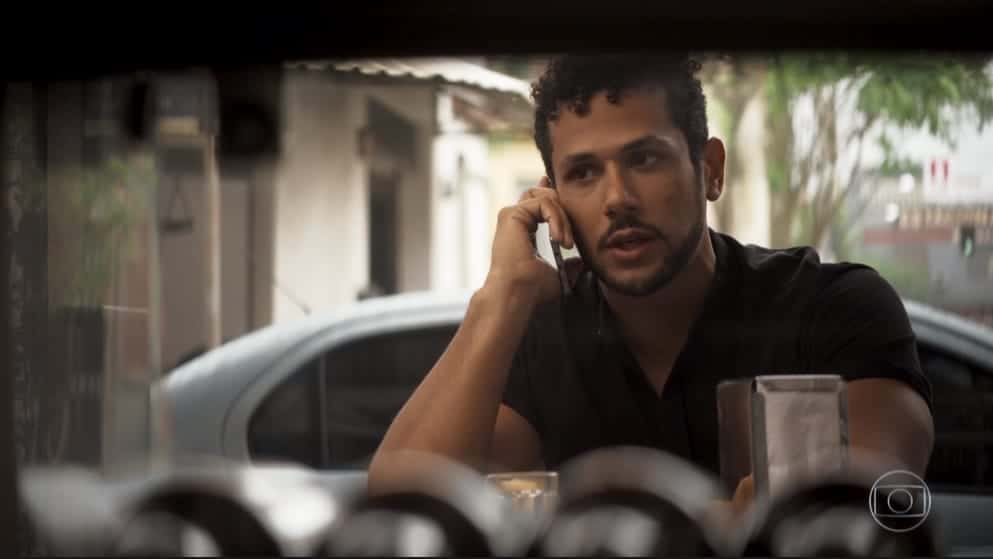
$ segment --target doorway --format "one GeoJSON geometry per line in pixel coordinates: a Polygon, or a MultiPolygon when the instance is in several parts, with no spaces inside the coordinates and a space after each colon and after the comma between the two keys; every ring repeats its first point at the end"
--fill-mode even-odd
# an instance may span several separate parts
{"type": "Polygon", "coordinates": [[[400,180],[398,174],[383,174],[371,171],[369,179],[369,261],[370,295],[386,295],[398,292],[397,269],[397,220],[397,199],[400,180]]]}
{"type": "Polygon", "coordinates": [[[367,132],[370,138],[368,185],[369,199],[368,231],[369,249],[369,284],[358,297],[365,298],[396,293],[400,291],[400,264],[403,236],[401,190],[414,168],[416,141],[416,127],[405,118],[379,101],[369,98],[367,108],[367,132]]]}

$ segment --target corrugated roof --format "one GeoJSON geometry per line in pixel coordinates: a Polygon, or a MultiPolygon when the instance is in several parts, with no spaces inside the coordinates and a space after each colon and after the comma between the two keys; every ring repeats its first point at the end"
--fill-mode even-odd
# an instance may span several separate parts
{"type": "Polygon", "coordinates": [[[453,58],[418,58],[414,59],[372,59],[333,61],[307,61],[290,63],[287,67],[316,71],[329,71],[359,74],[369,76],[381,76],[427,80],[438,80],[450,84],[477,87],[485,90],[496,91],[517,95],[530,103],[530,85],[524,81],[489,69],[479,65],[453,58]]]}

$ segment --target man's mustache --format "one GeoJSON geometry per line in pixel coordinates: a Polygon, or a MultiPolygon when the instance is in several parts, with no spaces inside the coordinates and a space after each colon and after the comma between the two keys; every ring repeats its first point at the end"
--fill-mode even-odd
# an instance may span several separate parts
{"type": "Polygon", "coordinates": [[[663,234],[658,228],[640,221],[634,215],[624,214],[612,219],[608,230],[599,240],[597,246],[597,250],[606,250],[609,238],[617,232],[628,228],[651,232],[655,236],[659,238],[663,238],[663,234]]]}

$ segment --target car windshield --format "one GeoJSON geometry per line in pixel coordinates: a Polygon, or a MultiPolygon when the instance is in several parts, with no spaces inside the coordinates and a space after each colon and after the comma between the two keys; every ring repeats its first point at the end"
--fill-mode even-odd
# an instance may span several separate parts
{"type": "MultiPolygon", "coordinates": [[[[451,339],[459,320],[439,319],[431,300],[392,297],[432,291],[455,299],[480,287],[488,274],[498,213],[548,174],[535,143],[532,88],[550,57],[525,56],[285,60],[280,64],[225,71],[199,68],[122,72],[80,80],[5,83],[1,169],[9,208],[14,339],[17,459],[23,465],[80,463],[116,477],[142,468],[161,451],[233,452],[229,459],[282,458],[321,468],[362,468],[393,416],[451,339]],[[152,390],[185,364],[190,367],[181,391],[152,390]],[[244,415],[243,432],[228,432],[224,418],[244,415]]],[[[993,182],[993,63],[988,56],[787,51],[752,54],[700,53],[709,134],[723,140],[726,150],[726,189],[706,210],[707,225],[742,242],[773,248],[813,246],[823,262],[861,262],[876,269],[905,300],[961,318],[974,329],[975,348],[942,342],[964,336],[959,330],[918,330],[922,363],[935,387],[937,440],[935,479],[972,490],[993,485],[993,182]]],[[[554,263],[545,224],[536,234],[538,256],[554,263]]]]}

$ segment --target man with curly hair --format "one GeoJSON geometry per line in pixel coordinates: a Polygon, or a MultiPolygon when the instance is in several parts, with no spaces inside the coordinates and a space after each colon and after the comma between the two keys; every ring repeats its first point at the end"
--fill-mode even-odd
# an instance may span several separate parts
{"type": "Polygon", "coordinates": [[[652,446],[679,455],[716,474],[719,466],[715,389],[720,381],[776,373],[838,373],[847,380],[850,440],[853,453],[862,450],[923,475],[933,444],[930,386],[922,373],[909,320],[896,291],[870,267],[845,263],[822,263],[811,247],[774,250],[743,244],[706,226],[706,203],[718,200],[724,188],[725,147],[719,139],[709,136],[698,63],[685,54],[627,54],[557,57],[534,86],[536,143],[548,176],[499,214],[489,275],[472,298],[465,319],[448,348],[394,420],[370,467],[371,489],[405,467],[389,455],[400,450],[425,451],[457,460],[480,470],[556,469],[566,460],[596,448],[618,445],[652,446]],[[534,232],[544,221],[554,242],[577,248],[581,258],[567,261],[568,284],[562,284],[554,268],[535,255],[534,232]]]}

